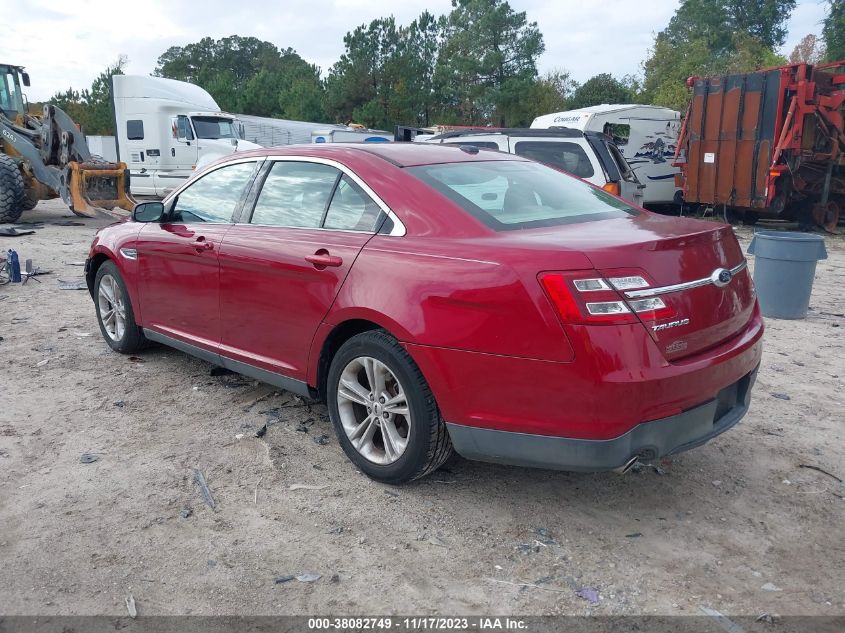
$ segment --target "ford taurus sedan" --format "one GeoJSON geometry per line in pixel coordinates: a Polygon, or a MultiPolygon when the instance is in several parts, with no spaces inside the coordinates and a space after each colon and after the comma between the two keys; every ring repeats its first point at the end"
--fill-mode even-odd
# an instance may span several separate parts
{"type": "Polygon", "coordinates": [[[747,264],[729,225],[654,215],[577,179],[521,157],[465,146],[413,144],[339,145],[266,149],[233,155],[209,166],[162,201],[138,204],[131,220],[101,229],[92,243],[86,273],[103,337],[115,351],[132,354],[153,340],[301,395],[324,399],[343,451],[368,476],[386,482],[407,482],[436,470],[454,451],[470,459],[578,471],[623,470],[637,459],[650,460],[699,446],[737,423],[746,412],[762,349],[763,326],[747,264]]]}

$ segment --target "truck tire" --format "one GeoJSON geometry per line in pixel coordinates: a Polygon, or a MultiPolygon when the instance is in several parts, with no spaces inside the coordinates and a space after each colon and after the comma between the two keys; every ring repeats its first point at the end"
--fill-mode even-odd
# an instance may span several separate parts
{"type": "Polygon", "coordinates": [[[23,207],[24,211],[28,211],[33,209],[38,205],[38,200],[33,197],[27,194],[25,194],[23,203],[23,207]]]}
{"type": "Polygon", "coordinates": [[[25,209],[24,205],[25,195],[24,181],[16,163],[8,156],[0,153],[0,223],[12,223],[17,221],[25,209]]]}

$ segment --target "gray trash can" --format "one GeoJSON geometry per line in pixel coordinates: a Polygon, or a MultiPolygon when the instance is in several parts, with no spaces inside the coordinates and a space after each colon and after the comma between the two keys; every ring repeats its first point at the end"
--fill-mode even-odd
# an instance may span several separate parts
{"type": "Polygon", "coordinates": [[[810,299],[817,261],[828,258],[823,237],[819,235],[804,233],[760,230],[756,231],[747,252],[755,255],[754,280],[758,295],[762,314],[767,317],[783,319],[801,319],[806,317],[810,299]]]}

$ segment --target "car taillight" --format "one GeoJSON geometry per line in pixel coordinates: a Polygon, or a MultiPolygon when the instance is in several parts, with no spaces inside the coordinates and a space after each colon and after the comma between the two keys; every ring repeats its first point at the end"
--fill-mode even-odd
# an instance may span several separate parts
{"type": "Polygon", "coordinates": [[[559,272],[542,273],[539,277],[539,281],[563,321],[569,323],[594,324],[620,324],[636,322],[640,318],[651,320],[667,318],[675,312],[658,297],[626,301],[620,293],[625,289],[650,287],[651,283],[642,275],[627,274],[619,276],[600,277],[582,271],[577,273],[559,272]]]}
{"type": "Polygon", "coordinates": [[[619,196],[621,193],[620,183],[616,182],[609,182],[602,186],[602,189],[614,195],[619,196]]]}

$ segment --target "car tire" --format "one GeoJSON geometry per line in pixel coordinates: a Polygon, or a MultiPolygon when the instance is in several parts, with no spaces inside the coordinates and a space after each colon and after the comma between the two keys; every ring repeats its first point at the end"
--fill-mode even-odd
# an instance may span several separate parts
{"type": "Polygon", "coordinates": [[[94,284],[94,300],[97,318],[103,338],[112,349],[123,354],[131,354],[143,348],[147,341],[135,320],[133,307],[124,282],[116,265],[109,261],[102,264],[97,271],[94,284]]]}
{"type": "Polygon", "coordinates": [[[328,372],[326,393],[329,415],[343,450],[353,463],[372,479],[385,483],[400,484],[420,478],[439,468],[453,453],[451,440],[430,388],[417,365],[397,340],[383,330],[372,330],[353,336],[342,345],[333,358],[328,372]]]}

